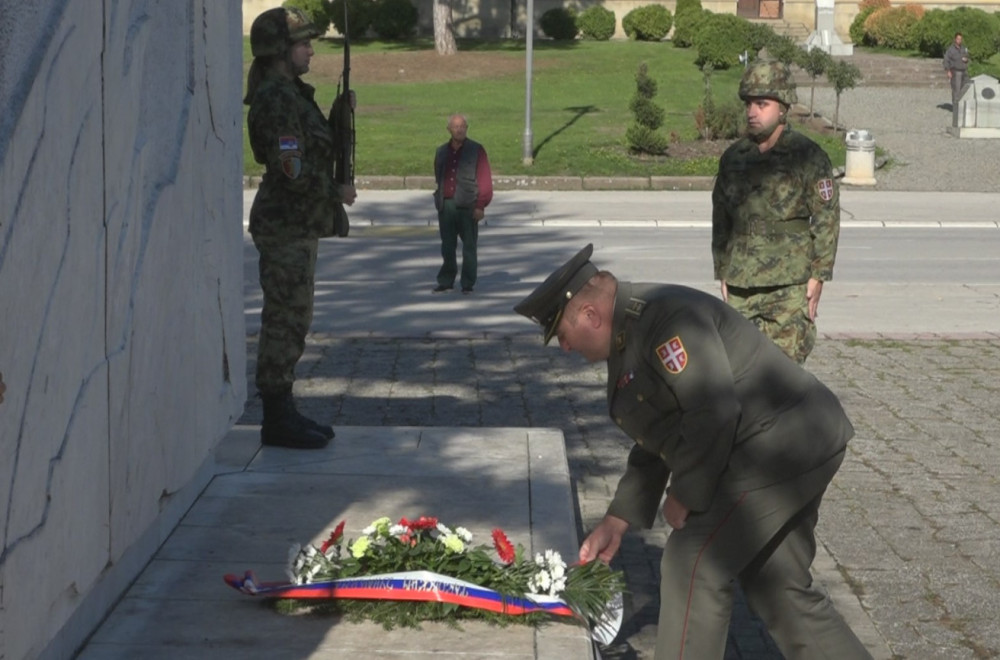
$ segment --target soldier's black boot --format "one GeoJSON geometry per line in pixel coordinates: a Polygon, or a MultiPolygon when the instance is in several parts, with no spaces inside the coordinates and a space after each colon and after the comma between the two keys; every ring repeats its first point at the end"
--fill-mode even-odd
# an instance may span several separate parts
{"type": "Polygon", "coordinates": [[[295,408],[293,397],[290,393],[278,395],[262,395],[264,413],[261,428],[261,441],[263,445],[277,446],[300,449],[320,449],[327,445],[332,434],[332,428],[329,436],[317,428],[315,424],[300,415],[295,408]]]}
{"type": "Polygon", "coordinates": [[[319,432],[327,439],[333,439],[335,435],[332,426],[319,423],[301,414],[297,409],[294,402],[294,398],[289,394],[288,396],[291,401],[291,405],[295,413],[306,427],[310,428],[319,432]]]}
{"type": "Polygon", "coordinates": [[[303,415],[296,409],[296,413],[301,419],[305,425],[321,433],[327,440],[335,438],[335,434],[332,426],[319,423],[303,415]]]}

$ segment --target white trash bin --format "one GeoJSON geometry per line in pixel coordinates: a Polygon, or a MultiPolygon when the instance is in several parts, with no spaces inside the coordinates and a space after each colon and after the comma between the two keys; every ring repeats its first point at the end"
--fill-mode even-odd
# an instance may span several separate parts
{"type": "Polygon", "coordinates": [[[846,143],[846,152],[845,175],[841,182],[850,185],[875,185],[876,181],[874,177],[875,163],[875,139],[868,130],[855,129],[847,132],[845,137],[846,143]]]}

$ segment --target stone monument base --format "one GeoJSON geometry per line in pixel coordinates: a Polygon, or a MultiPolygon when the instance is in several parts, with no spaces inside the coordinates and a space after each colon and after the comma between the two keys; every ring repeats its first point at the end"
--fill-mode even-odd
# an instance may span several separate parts
{"type": "Polygon", "coordinates": [[[1000,128],[976,127],[954,127],[948,127],[948,133],[958,138],[985,139],[1000,139],[1000,128]]]}

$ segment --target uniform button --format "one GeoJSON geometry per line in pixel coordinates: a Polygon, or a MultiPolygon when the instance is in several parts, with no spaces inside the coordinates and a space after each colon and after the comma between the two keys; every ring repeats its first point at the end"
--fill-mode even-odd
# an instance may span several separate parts
{"type": "Polygon", "coordinates": [[[639,402],[643,402],[644,400],[644,395],[640,393],[640,394],[637,395],[637,399],[639,402]]]}
{"type": "Polygon", "coordinates": [[[622,425],[622,418],[618,417],[615,419],[616,424],[620,426],[622,425]]]}

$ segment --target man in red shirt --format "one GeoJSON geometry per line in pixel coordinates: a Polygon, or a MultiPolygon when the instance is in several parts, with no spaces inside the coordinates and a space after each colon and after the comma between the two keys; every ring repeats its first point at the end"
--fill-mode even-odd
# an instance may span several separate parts
{"type": "Polygon", "coordinates": [[[437,286],[433,289],[433,293],[442,293],[453,289],[458,270],[456,255],[458,237],[462,240],[462,265],[460,281],[463,294],[471,294],[477,281],[477,258],[478,224],[483,218],[485,207],[490,203],[493,193],[491,169],[485,149],[479,143],[467,138],[468,125],[464,116],[456,114],[449,117],[448,128],[451,139],[437,149],[434,164],[436,187],[434,198],[438,214],[443,264],[437,275],[437,286]]]}

